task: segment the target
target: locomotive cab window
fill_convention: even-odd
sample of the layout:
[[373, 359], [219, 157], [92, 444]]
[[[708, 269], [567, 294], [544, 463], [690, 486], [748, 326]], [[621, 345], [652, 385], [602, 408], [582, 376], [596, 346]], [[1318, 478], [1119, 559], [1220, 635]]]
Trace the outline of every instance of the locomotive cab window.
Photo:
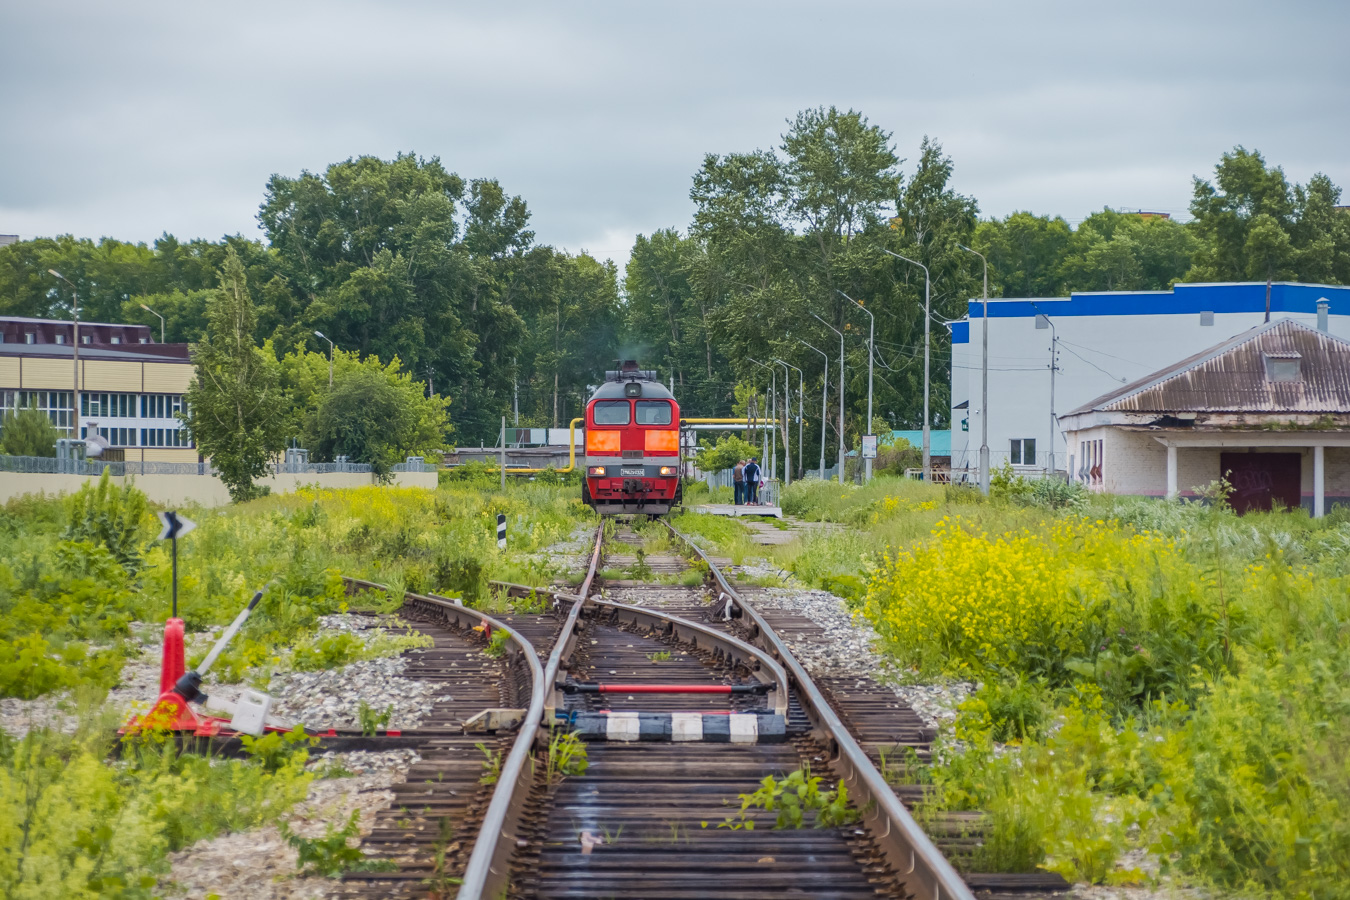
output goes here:
[[626, 400], [618, 401], [597, 401], [593, 406], [593, 414], [594, 424], [598, 426], [611, 426], [628, 425], [630, 421], [630, 403]]
[[637, 425], [671, 425], [672, 417], [671, 405], [668, 401], [637, 401], [636, 407]]

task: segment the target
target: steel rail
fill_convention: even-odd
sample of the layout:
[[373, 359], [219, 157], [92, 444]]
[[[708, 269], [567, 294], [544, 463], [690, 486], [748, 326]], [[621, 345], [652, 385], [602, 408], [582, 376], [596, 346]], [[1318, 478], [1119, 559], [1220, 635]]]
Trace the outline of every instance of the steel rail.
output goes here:
[[[511, 854], [514, 850], [526, 799], [533, 786], [533, 776], [526, 777], [525, 766], [543, 729], [543, 722], [551, 723], [555, 705], [553, 698], [559, 692], [553, 687], [562, 661], [575, 643], [575, 630], [584, 602], [575, 602], [556, 639], [546, 666], [541, 669], [536, 655], [531, 649], [532, 671], [537, 673], [529, 709], [511, 753], [503, 764], [491, 799], [473, 846], [457, 896], [461, 900], [480, 900], [485, 897], [498, 897], [506, 891], [509, 883]], [[604, 521], [597, 528], [596, 541], [587, 575], [581, 587], [582, 599], [588, 593], [598, 568], [604, 537]]]
[[[405, 593], [405, 605], [411, 600], [413, 605], [460, 626], [474, 622], [487, 625], [490, 630], [503, 629], [511, 637], [507, 652], [521, 654], [531, 672], [532, 686], [529, 706], [510, 753], [502, 764], [498, 782], [515, 786], [511, 792], [495, 791], [484, 816], [479, 834], [505, 834], [517, 827], [523, 803], [517, 803], [529, 789], [532, 780], [520, 777], [530, 757], [544, 709], [546, 681], [534, 647], [527, 639], [492, 617], [443, 597], [410, 593]], [[506, 844], [509, 848], [510, 842], [495, 841], [491, 847], [478, 840], [473, 848], [464, 875], [460, 897], [480, 897], [485, 895], [485, 886], [491, 881], [494, 891], [505, 885], [507, 872], [504, 866], [493, 867], [495, 845]], [[344, 576], [349, 592], [364, 590], [389, 590], [384, 585]]]
[[708, 567], [719, 588], [752, 622], [754, 638], [788, 670], [799, 691], [799, 698], [809, 717], [835, 752], [835, 772], [846, 782], [853, 799], [890, 864], [917, 900], [976, 900], [969, 887], [915, 821], [790, 650], [757, 610], [743, 600], [704, 551], [667, 521], [662, 520], [673, 536], [692, 550]]
[[[648, 608], [592, 598], [590, 602], [594, 608], [607, 611], [610, 616], [628, 624], [661, 632], [685, 643], [708, 649], [717, 657], [726, 659], [747, 669], [758, 682], [774, 685], [773, 712], [787, 716], [789, 701], [789, 682], [786, 669], [766, 651], [733, 636], [693, 621]], [[576, 604], [577, 595], [510, 583], [493, 581], [492, 585], [503, 589], [511, 596], [523, 597], [532, 594], [544, 594]]]

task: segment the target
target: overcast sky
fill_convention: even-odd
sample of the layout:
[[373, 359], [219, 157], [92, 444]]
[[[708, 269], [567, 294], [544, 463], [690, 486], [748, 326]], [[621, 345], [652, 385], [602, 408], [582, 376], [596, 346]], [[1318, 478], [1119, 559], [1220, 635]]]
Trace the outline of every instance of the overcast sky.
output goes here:
[[817, 104], [856, 108], [891, 133], [908, 170], [925, 133], [939, 140], [955, 161], [955, 187], [976, 197], [985, 216], [1026, 209], [1078, 219], [1105, 205], [1186, 213], [1193, 174], [1208, 175], [1221, 153], [1237, 144], [1258, 149], [1300, 182], [1319, 170], [1350, 186], [1350, 4], [1343, 2], [1037, 2], [1018, 0], [844, 3], [630, 2], [233, 2], [225, 4], [3, 0], [0, 11], [0, 233], [124, 238], [261, 236], [255, 216], [271, 173], [296, 174], [356, 155], [433, 154], [464, 177], [494, 177], [529, 203], [538, 241], [625, 261], [634, 235], [690, 221], [689, 184], [704, 154], [774, 147], [794, 112]]

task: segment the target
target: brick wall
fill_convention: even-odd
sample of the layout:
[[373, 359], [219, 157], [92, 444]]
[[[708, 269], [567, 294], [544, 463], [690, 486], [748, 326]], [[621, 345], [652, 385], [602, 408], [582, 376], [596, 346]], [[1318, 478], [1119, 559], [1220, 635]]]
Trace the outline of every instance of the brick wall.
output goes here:
[[[1164, 497], [1167, 485], [1167, 449], [1150, 434], [1102, 426], [1066, 433], [1076, 472], [1080, 464], [1080, 441], [1104, 441], [1103, 492], [1124, 495]], [[1237, 448], [1182, 448], [1178, 449], [1178, 487], [1182, 497], [1194, 497], [1196, 488], [1204, 487], [1220, 477], [1220, 455], [1226, 452], [1243, 452]], [[1350, 504], [1350, 448], [1328, 447], [1325, 451], [1325, 494], [1329, 508], [1333, 501]], [[1298, 452], [1301, 457], [1301, 490], [1304, 508], [1312, 509], [1313, 473], [1313, 451], [1311, 446], [1252, 447], [1249, 452]]]

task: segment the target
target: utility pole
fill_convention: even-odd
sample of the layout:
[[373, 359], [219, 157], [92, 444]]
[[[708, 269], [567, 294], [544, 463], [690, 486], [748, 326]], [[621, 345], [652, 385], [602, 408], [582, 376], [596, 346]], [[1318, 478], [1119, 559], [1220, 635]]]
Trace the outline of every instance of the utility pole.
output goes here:
[[819, 464], [819, 478], [824, 481], [827, 408], [829, 365], [827, 354], [810, 344], [799, 339], [800, 343], [819, 353], [824, 357], [822, 397], [821, 438], [821, 444]]
[[76, 440], [81, 439], [79, 423], [80, 411], [80, 385], [79, 348], [80, 344], [78, 296], [75, 284], [54, 269], [48, 269], [49, 273], [68, 284], [72, 288], [73, 318], [73, 342], [74, 378], [72, 400], [72, 426], [71, 437]]
[[505, 416], [501, 416], [501, 421], [500, 444], [499, 462], [500, 474], [500, 487], [504, 491], [506, 480], [506, 463]]
[[1052, 476], [1055, 470], [1054, 463], [1055, 450], [1054, 446], [1057, 421], [1055, 414], [1055, 374], [1057, 370], [1057, 334], [1054, 324], [1047, 315], [1046, 319], [1052, 331], [1052, 336], [1050, 366], [1050, 421], [1048, 467], [1048, 471]]
[[[870, 434], [872, 429], [873, 405], [873, 357], [875, 352], [874, 343], [875, 322], [874, 315], [860, 303], [841, 291], [836, 289], [839, 294], [844, 297], [868, 315], [871, 322], [869, 335], [868, 358], [868, 390], [867, 423], [863, 433]], [[864, 459], [865, 467], [865, 482], [870, 482], [872, 475], [872, 458]]]
[[930, 303], [930, 292], [931, 282], [928, 268], [923, 264], [883, 248], [883, 252], [922, 268], [925, 274], [924, 313], [924, 379], [922, 452], [923, 466], [923, 477], [926, 482], [931, 482], [931, 466], [930, 375], [930, 332], [931, 326]]
[[990, 487], [990, 458], [988, 442], [988, 350], [989, 328], [988, 305], [988, 269], [987, 260], [984, 255], [964, 245], [958, 244], [960, 248], [980, 257], [983, 263], [982, 329], [982, 395], [980, 411], [981, 423], [981, 443], [979, 459], [979, 482], [982, 493], [988, 496]]
[[513, 357], [513, 427], [519, 427], [519, 402], [518, 383], [517, 358]]
[[845, 455], [844, 444], [844, 356], [845, 350], [843, 333], [812, 312], [813, 316], [830, 330], [836, 333], [840, 339], [840, 374], [839, 397], [838, 446], [838, 483], [843, 484], [845, 479], [844, 470]]

